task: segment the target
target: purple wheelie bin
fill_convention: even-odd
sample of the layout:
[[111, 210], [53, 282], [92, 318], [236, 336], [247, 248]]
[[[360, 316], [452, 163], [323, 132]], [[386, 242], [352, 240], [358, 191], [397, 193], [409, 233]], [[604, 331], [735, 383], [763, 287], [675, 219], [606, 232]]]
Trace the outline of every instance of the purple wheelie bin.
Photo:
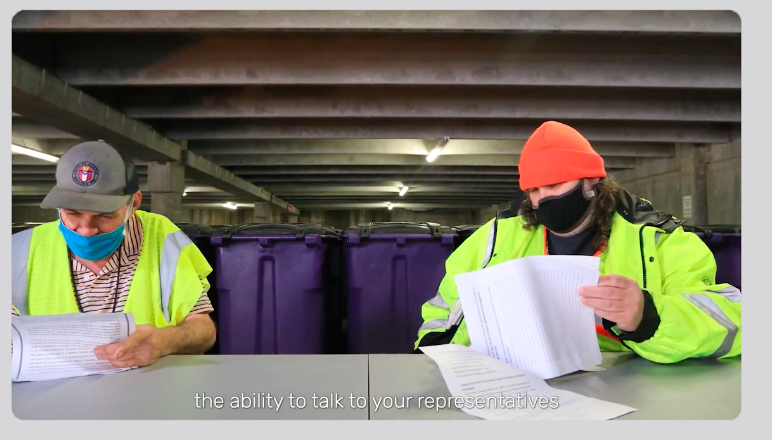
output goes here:
[[219, 298], [217, 290], [217, 265], [215, 248], [211, 243], [211, 237], [216, 233], [225, 231], [231, 226], [217, 225], [208, 225], [179, 222], [175, 224], [189, 237], [202, 253], [213, 270], [207, 278], [210, 285], [208, 296], [214, 310], [210, 315], [214, 323], [217, 330], [217, 338], [212, 348], [205, 353], [207, 354], [219, 354], [220, 347], [219, 317], [220, 313]]
[[390, 222], [355, 226], [348, 228], [344, 234], [344, 252], [347, 286], [348, 353], [411, 353], [418, 330], [422, 323], [421, 305], [434, 296], [445, 273], [445, 262], [454, 250], [454, 244], [457, 234], [451, 228], [425, 223], [404, 223]]
[[334, 316], [338, 297], [331, 287], [335, 285], [330, 269], [340, 252], [340, 237], [337, 231], [319, 225], [307, 224], [268, 223], [243, 225], [212, 236], [212, 244], [216, 247], [218, 275], [217, 279], [220, 313], [220, 354], [321, 354], [329, 352], [331, 328], [336, 328], [330, 317]]
[[741, 229], [740, 225], [714, 225], [696, 226], [684, 225], [685, 230], [697, 234], [706, 244], [710, 248], [714, 255], [717, 267], [716, 280], [717, 283], [727, 283], [742, 290], [741, 283]]

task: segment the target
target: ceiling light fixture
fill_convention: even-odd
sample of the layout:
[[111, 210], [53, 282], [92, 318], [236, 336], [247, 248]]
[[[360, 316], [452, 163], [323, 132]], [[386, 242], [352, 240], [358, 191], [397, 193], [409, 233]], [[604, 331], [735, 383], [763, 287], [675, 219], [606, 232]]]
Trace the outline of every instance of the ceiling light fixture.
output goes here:
[[426, 160], [426, 161], [430, 163], [434, 161], [439, 155], [441, 151], [441, 147], [436, 147], [427, 155]]
[[224, 207], [230, 209], [235, 210], [238, 208], [237, 205], [234, 204], [229, 202], [227, 202], [223, 204]]
[[438, 142], [436, 147], [426, 156], [426, 161], [430, 163], [434, 161], [441, 153], [446, 144], [448, 143], [449, 139], [448, 137], [445, 137]]
[[393, 209], [393, 205], [394, 204], [390, 203], [388, 205], [388, 210], [392, 210]]
[[404, 196], [407, 192], [408, 191], [408, 187], [406, 186], [404, 186], [399, 193], [400, 196]]
[[13, 143], [11, 149], [13, 153], [25, 155], [39, 159], [54, 163], [58, 162], [60, 158], [39, 151], [16, 145]]

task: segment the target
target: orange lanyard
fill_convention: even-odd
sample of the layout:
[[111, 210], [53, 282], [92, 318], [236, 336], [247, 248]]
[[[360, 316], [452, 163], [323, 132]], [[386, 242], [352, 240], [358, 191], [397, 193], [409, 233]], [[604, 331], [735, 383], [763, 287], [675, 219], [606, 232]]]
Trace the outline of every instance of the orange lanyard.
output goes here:
[[615, 341], [619, 341], [619, 338], [616, 336], [607, 331], [601, 324], [595, 324], [596, 329], [596, 333], [606, 337], [606, 338], [611, 339]]

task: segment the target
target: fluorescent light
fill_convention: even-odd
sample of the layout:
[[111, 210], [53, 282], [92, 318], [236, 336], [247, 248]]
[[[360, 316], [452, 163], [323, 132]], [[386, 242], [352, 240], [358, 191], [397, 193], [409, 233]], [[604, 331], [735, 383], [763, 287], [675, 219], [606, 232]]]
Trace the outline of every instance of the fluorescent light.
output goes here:
[[404, 187], [403, 187], [399, 193], [400, 196], [404, 196], [407, 192], [408, 191], [408, 187], [406, 186]]
[[432, 162], [440, 155], [442, 148], [440, 147], [435, 147], [427, 156], [426, 158], [427, 162]]
[[388, 208], [388, 210], [392, 210], [393, 208], [393, 204], [391, 203], [389, 203]]
[[238, 208], [235, 204], [228, 202], [227, 202], [223, 204], [223, 207], [230, 209], [235, 210]]
[[187, 196], [187, 192], [185, 190], [182, 195], [183, 197], [186, 196]]
[[438, 142], [436, 147], [428, 154], [426, 158], [427, 162], [433, 162], [441, 154], [442, 150], [447, 144], [449, 141], [449, 137], [444, 137]]
[[50, 162], [56, 163], [60, 160], [58, 157], [46, 154], [39, 151], [19, 146], [12, 144], [11, 148], [13, 153], [21, 154], [29, 156]]

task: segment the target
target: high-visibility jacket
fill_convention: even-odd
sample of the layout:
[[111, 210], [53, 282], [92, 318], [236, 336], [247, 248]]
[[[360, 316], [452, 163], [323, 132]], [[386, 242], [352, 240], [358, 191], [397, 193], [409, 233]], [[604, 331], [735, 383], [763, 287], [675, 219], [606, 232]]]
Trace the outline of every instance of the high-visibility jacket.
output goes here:
[[[163, 216], [137, 210], [136, 214], [142, 225], [143, 243], [123, 313], [132, 313], [136, 324], [151, 324], [159, 328], [178, 324], [186, 318], [201, 296], [202, 288], [209, 289], [206, 277], [213, 270], [198, 248], [176, 225]], [[73, 287], [67, 245], [59, 229], [57, 220], [12, 235], [12, 302], [21, 315], [53, 315], [79, 312]]]
[[[600, 273], [621, 275], [636, 281], [644, 294], [644, 316], [639, 328], [630, 333], [622, 331], [612, 322], [596, 317], [598, 341], [602, 351], [632, 351], [644, 358], [657, 363], [673, 363], [689, 358], [727, 358], [741, 354], [741, 291], [730, 284], [715, 284], [716, 264], [712, 252], [697, 235], [683, 230], [682, 223], [670, 215], [654, 210], [649, 202], [624, 191], [613, 220], [608, 244], [600, 255]], [[422, 305], [423, 322], [414, 346], [417, 352], [422, 346], [452, 343], [471, 345], [454, 277], [459, 274], [493, 266], [517, 258], [545, 254], [545, 229], [541, 226], [528, 230], [524, 229], [521, 217], [503, 211], [468, 238], [446, 261], [446, 273], [435, 296]]]

